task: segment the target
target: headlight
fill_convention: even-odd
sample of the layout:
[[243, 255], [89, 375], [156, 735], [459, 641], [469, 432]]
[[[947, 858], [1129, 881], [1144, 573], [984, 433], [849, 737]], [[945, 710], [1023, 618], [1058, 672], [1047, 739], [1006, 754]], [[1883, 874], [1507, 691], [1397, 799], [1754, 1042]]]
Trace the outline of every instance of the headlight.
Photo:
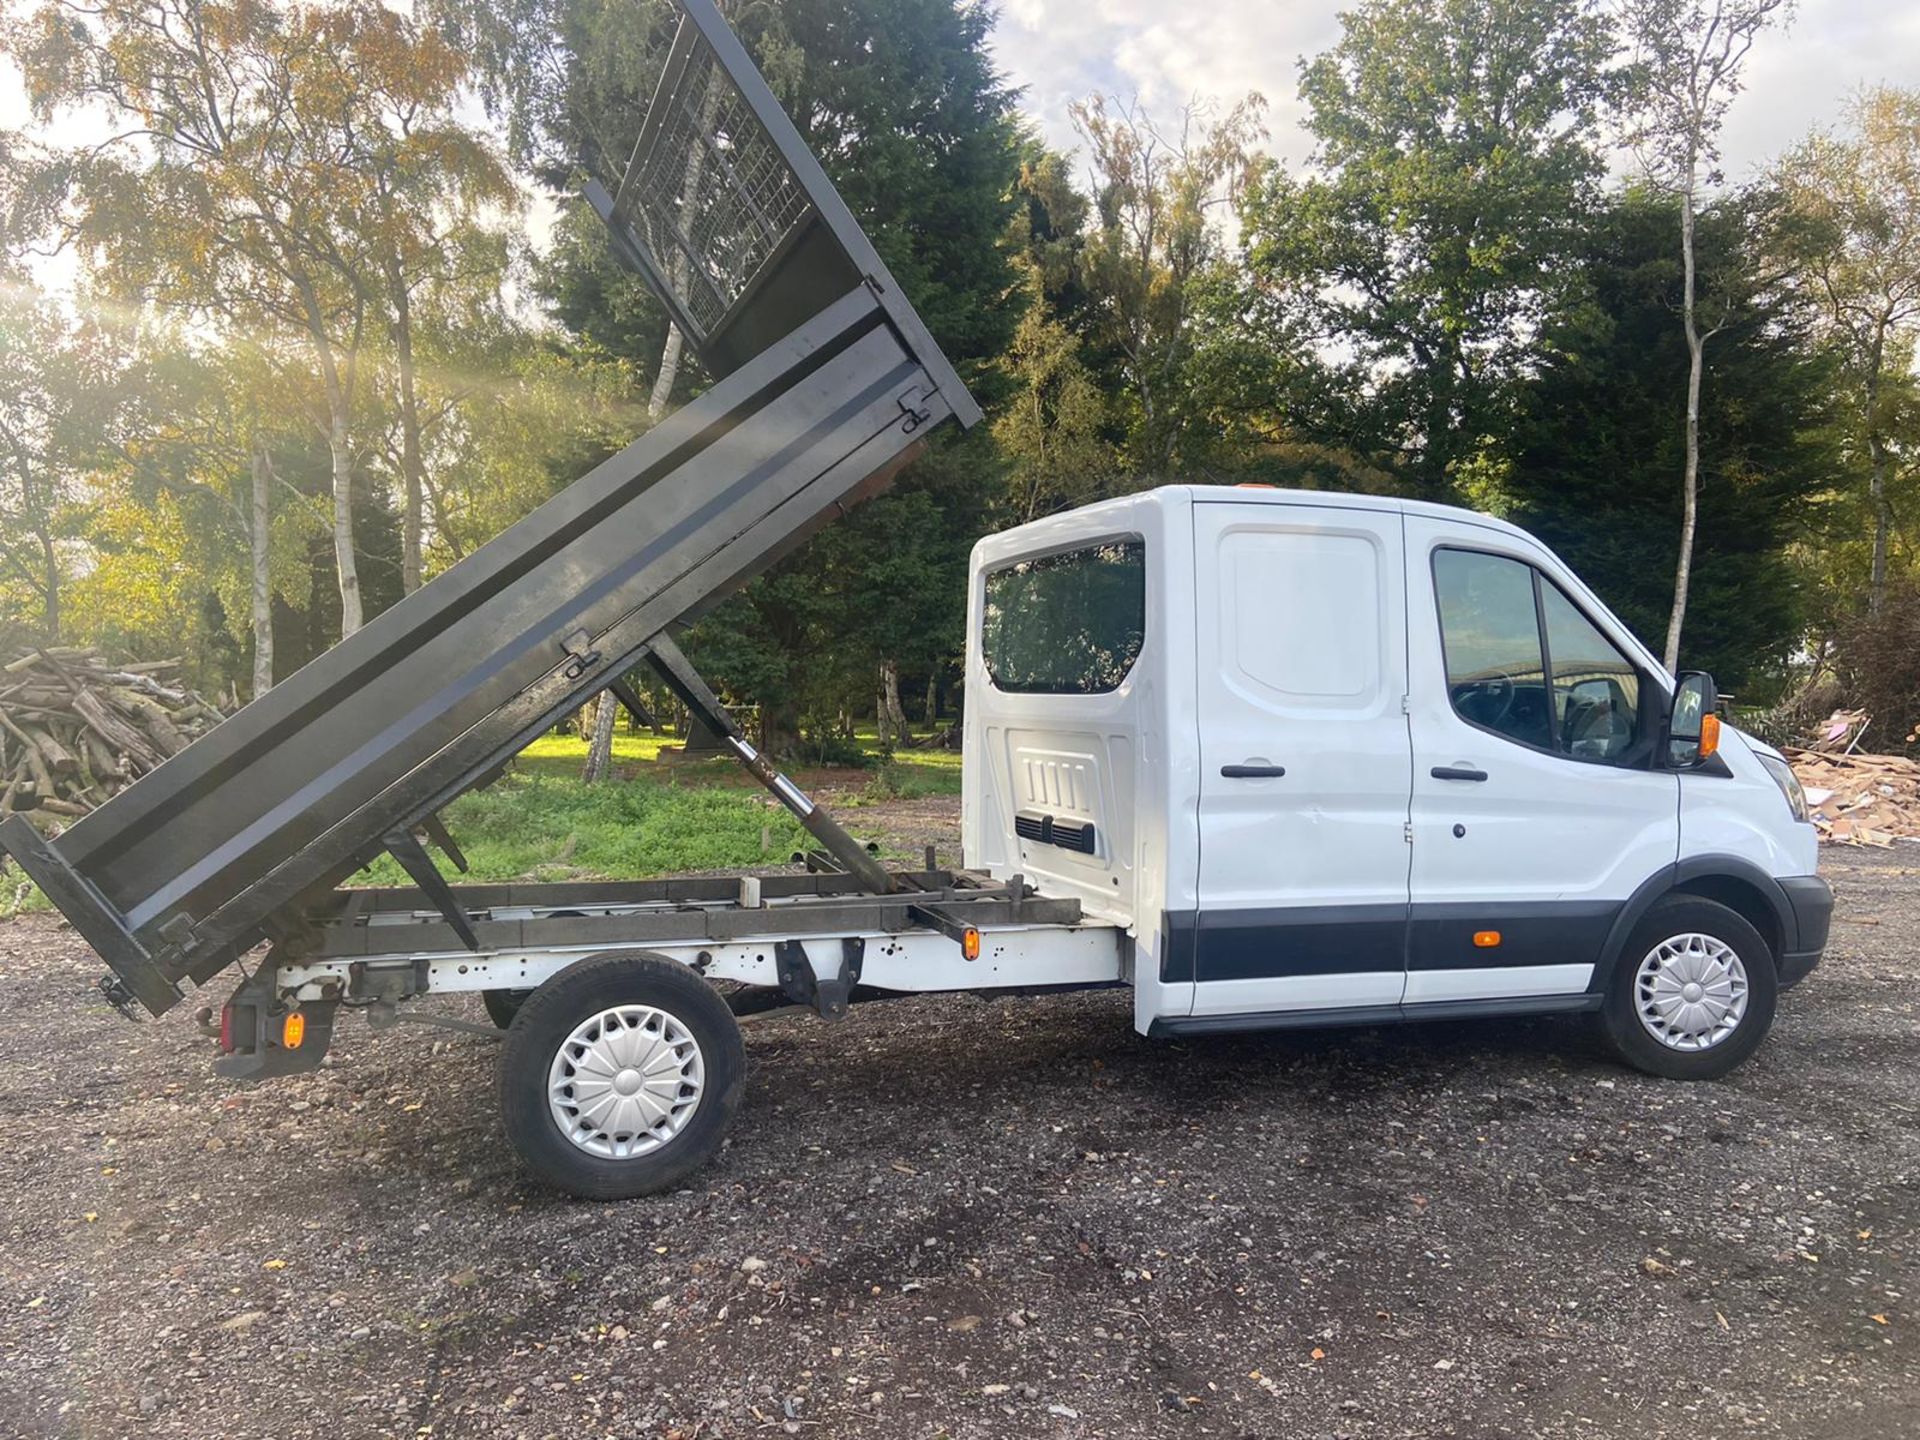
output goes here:
[[1804, 789], [1792, 769], [1784, 760], [1767, 753], [1755, 750], [1756, 756], [1778, 786], [1786, 800], [1795, 820], [1804, 823], [1810, 823], [1810, 811]]

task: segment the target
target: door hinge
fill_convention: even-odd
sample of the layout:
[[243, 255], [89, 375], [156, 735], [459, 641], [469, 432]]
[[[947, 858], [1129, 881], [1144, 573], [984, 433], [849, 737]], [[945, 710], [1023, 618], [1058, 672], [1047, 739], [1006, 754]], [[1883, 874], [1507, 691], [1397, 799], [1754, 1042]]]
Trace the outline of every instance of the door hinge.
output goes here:
[[1404, 694], [1401, 698], [1401, 710], [1403, 715], [1411, 715], [1411, 699], [1410, 694]]
[[1410, 845], [1414, 842], [1414, 827], [1412, 822], [1409, 820], [1403, 823], [1403, 838], [1405, 842]]

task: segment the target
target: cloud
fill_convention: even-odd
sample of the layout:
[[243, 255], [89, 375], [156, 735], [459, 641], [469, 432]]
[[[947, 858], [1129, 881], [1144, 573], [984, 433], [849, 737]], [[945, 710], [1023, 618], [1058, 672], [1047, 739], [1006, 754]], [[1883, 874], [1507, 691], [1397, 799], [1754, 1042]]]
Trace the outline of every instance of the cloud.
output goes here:
[[[1064, 149], [1077, 145], [1067, 110], [1070, 102], [1097, 90], [1140, 99], [1157, 114], [1169, 115], [1195, 94], [1228, 103], [1254, 88], [1267, 96], [1272, 152], [1297, 167], [1312, 149], [1297, 96], [1298, 61], [1330, 47], [1339, 35], [1338, 12], [1352, 0], [1205, 0], [1170, 6], [1163, 0], [1002, 0], [994, 44], [998, 62], [1013, 82], [1026, 87], [1024, 107], [1050, 143]], [[1920, 72], [1920, 5], [1879, 5], [1866, 0], [1802, 0], [1792, 29], [1763, 36], [1749, 61], [1747, 86], [1729, 117], [1721, 145], [1729, 178], [1745, 179], [1816, 125], [1837, 123], [1846, 97], [1865, 83], [1911, 83]]]

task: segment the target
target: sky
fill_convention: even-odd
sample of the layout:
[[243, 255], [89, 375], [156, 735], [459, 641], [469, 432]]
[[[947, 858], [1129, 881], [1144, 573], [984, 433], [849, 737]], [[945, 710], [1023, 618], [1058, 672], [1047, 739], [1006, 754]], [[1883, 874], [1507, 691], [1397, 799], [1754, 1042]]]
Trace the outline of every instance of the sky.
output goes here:
[[[993, 41], [998, 63], [1011, 81], [1026, 88], [1023, 106], [1052, 145], [1065, 149], [1076, 144], [1067, 108], [1073, 100], [1095, 92], [1140, 99], [1153, 114], [1171, 117], [1191, 96], [1231, 103], [1252, 88], [1269, 101], [1270, 152], [1295, 167], [1305, 162], [1311, 149], [1297, 95], [1298, 60], [1330, 48], [1339, 35], [1338, 12], [1352, 0], [1214, 0], [1169, 4], [1164, 0], [999, 0], [1000, 17]], [[1733, 182], [1748, 178], [1815, 126], [1836, 123], [1846, 98], [1865, 84], [1920, 82], [1920, 0], [1800, 0], [1790, 29], [1763, 35], [1749, 59], [1745, 92], [1734, 104], [1721, 141], [1726, 174]]]

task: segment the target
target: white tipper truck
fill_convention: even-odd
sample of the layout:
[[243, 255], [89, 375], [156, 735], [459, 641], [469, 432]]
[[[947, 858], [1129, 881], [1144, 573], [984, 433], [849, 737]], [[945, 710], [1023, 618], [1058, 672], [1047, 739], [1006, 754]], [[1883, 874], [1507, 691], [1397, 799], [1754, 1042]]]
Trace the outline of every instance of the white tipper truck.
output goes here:
[[[505, 1131], [536, 1174], [581, 1197], [635, 1196], [676, 1183], [714, 1154], [739, 1099], [744, 1065], [739, 1014], [802, 1005], [830, 1019], [879, 994], [1132, 986], [1135, 1027], [1150, 1036], [1476, 1015], [1589, 1012], [1624, 1061], [1675, 1079], [1718, 1077], [1750, 1054], [1824, 946], [1832, 907], [1800, 790], [1781, 756], [1719, 722], [1710, 678], [1669, 675], [1562, 563], [1512, 525], [1446, 507], [1349, 495], [1177, 486], [1108, 501], [983, 539], [973, 555], [966, 658], [962, 867], [887, 870], [754, 749], [677, 647], [680, 628], [908, 465], [945, 422], [974, 426], [982, 414], [712, 3], [676, 0], [683, 15], [617, 192], [587, 184], [616, 256], [645, 280], [712, 380], [699, 396], [540, 508], [66, 829], [0, 819], [0, 842], [110, 967], [101, 990], [123, 1012], [159, 1015], [238, 964], [243, 978], [217, 1013], [221, 1074], [262, 1079], [318, 1066], [341, 1010], [498, 1033]], [[626, 676], [645, 665], [820, 841], [803, 874], [550, 884], [449, 884], [427, 846], [467, 868], [440, 812], [595, 694], [644, 710]], [[496, 1028], [402, 1008], [423, 995], [480, 991]], [[354, 874], [385, 852], [413, 885], [351, 889]]]

